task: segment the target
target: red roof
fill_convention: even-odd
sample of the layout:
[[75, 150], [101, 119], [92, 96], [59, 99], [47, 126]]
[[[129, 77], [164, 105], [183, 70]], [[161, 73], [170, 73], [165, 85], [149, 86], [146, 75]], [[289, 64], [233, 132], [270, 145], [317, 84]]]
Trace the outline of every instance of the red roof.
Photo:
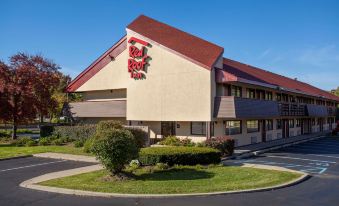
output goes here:
[[186, 57], [192, 61], [208, 69], [212, 69], [215, 62], [221, 56], [223, 52], [223, 48], [219, 46], [187, 33], [163, 23], [157, 21], [148, 17], [141, 15], [126, 27], [129, 29], [141, 35], [174, 51]]
[[268, 71], [252, 66], [235, 61], [230, 59], [224, 58], [223, 63], [223, 70], [228, 73], [227, 78], [230, 78], [230, 76], [234, 76], [240, 78], [261, 83], [273, 85], [292, 90], [296, 90], [313, 96], [321, 96], [328, 99], [339, 101], [339, 97], [334, 95], [329, 92], [325, 91], [303, 82], [293, 79], [277, 74]]

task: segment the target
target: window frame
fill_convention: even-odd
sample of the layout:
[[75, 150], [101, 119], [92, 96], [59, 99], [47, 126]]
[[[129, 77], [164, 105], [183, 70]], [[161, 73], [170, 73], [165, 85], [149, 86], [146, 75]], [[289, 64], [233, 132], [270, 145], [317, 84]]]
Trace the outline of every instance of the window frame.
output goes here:
[[[270, 131], [273, 130], [274, 126], [273, 125], [273, 120], [271, 119], [267, 119], [269, 120], [265, 120], [265, 127], [266, 131]], [[271, 124], [268, 124], [269, 121]], [[271, 127], [268, 127], [269, 126]]]
[[[253, 133], [260, 132], [259, 121], [260, 120], [247, 120], [246, 123], [246, 127], [247, 133]], [[249, 122], [256, 122], [257, 123], [256, 126], [257, 124], [257, 128], [258, 129], [254, 130], [249, 131], [249, 126], [248, 128]]]
[[[191, 126], [190, 130], [191, 128], [191, 135], [206, 135], [207, 134], [206, 129], [206, 122], [191, 122], [190, 126]], [[201, 133], [193, 133], [193, 123], [201, 123], [202, 124], [201, 127], [202, 125]]]
[[[225, 135], [233, 135], [242, 134], [242, 121], [240, 120], [226, 120], [224, 124], [224, 131]], [[227, 123], [229, 122], [239, 122], [240, 124], [239, 132], [237, 133], [232, 133], [226, 131], [230, 131], [230, 128], [227, 128]]]
[[[289, 121], [289, 128], [295, 128], [295, 120], [293, 119], [289, 119], [288, 123]], [[291, 123], [292, 121], [292, 125]]]
[[279, 128], [279, 130], [283, 128], [282, 121], [282, 119], [277, 119], [276, 122], [276, 129], [278, 130]]
[[236, 97], [242, 97], [242, 88], [241, 86], [231, 85], [230, 91], [230, 95]]

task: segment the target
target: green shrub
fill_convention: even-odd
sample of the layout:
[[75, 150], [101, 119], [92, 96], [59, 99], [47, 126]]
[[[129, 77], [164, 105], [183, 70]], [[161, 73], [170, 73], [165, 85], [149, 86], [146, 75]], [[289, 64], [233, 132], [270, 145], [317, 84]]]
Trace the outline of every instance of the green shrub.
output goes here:
[[84, 124], [86, 125], [68, 126], [59, 126], [55, 127], [53, 134], [59, 137], [66, 138], [70, 139], [69, 140], [68, 142], [79, 140], [83, 142], [87, 141], [86, 140], [94, 135], [96, 131], [96, 125], [92, 124]]
[[194, 146], [196, 145], [191, 139], [187, 138], [181, 139], [175, 136], [167, 136], [169, 137], [165, 137], [162, 141], [159, 142], [160, 145], [175, 146]]
[[47, 137], [42, 137], [44, 138], [40, 138], [39, 141], [39, 145], [42, 146], [46, 146], [50, 144], [51, 144], [51, 140]]
[[17, 129], [17, 134], [30, 134], [34, 133], [32, 130], [28, 129]]
[[7, 130], [0, 130], [0, 138], [5, 137], [5, 138], [10, 137], [11, 137], [11, 131]]
[[155, 169], [160, 170], [165, 170], [169, 168], [168, 164], [164, 163], [156, 163], [155, 168]]
[[220, 157], [221, 155], [220, 151], [212, 148], [200, 147], [150, 147], [148, 148], [144, 148], [140, 150], [139, 157], [139, 161], [144, 165], [154, 165], [158, 163], [165, 163], [171, 166], [176, 164], [183, 165], [209, 164], [216, 164], [221, 161]]
[[90, 137], [92, 138], [87, 139], [83, 145], [83, 151], [87, 153], [91, 153], [92, 152], [92, 148], [94, 143], [96, 139], [95, 137]]
[[106, 132], [111, 130], [122, 129], [123, 129], [123, 126], [121, 122], [119, 121], [112, 120], [108, 120], [106, 121], [101, 121], [97, 124], [96, 129], [96, 133], [98, 134], [102, 132]]
[[46, 137], [52, 135], [53, 131], [54, 131], [54, 127], [50, 125], [43, 125], [41, 126], [40, 127], [40, 137]]
[[27, 147], [36, 146], [37, 144], [37, 142], [32, 139], [28, 141], [27, 141], [25, 145]]
[[[135, 141], [131, 132], [125, 129], [115, 129], [111, 130], [102, 133], [97, 134], [96, 140], [93, 145], [92, 151], [100, 162], [104, 165], [105, 168], [113, 174], [119, 174], [124, 168], [125, 164], [127, 164], [132, 160], [138, 158], [138, 147]], [[99, 136], [103, 134], [105, 136]]]
[[143, 147], [147, 146], [148, 142], [148, 134], [144, 131], [138, 128], [134, 128], [130, 127], [132, 128], [127, 128], [132, 134], [136, 142], [139, 147], [139, 148], [143, 148]]
[[158, 143], [162, 145], [173, 146], [179, 146], [180, 144], [180, 139], [175, 136], [168, 136], [166, 137], [161, 141]]
[[214, 148], [219, 150], [221, 152], [222, 156], [231, 156], [234, 152], [234, 140], [228, 137], [214, 137], [216, 138], [212, 138], [205, 141], [205, 145], [208, 147]]
[[62, 140], [58, 138], [59, 139], [55, 139], [51, 141], [51, 144], [54, 145], [59, 145], [57, 146], [63, 145], [63, 141]]
[[74, 147], [79, 148], [79, 147], [83, 147], [84, 146], [84, 142], [80, 140], [76, 140], [75, 142], [74, 140]]
[[25, 146], [28, 142], [32, 140], [30, 137], [20, 137], [14, 142], [16, 146]]

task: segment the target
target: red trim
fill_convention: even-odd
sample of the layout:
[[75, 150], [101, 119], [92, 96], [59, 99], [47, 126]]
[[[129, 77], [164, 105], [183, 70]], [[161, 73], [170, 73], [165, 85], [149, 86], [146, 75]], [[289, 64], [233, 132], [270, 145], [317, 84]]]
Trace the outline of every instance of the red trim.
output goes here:
[[149, 44], [149, 43], [140, 39], [133, 37], [131, 37], [128, 42], [129, 43], [136, 42], [141, 44], [145, 46], [148, 46]]
[[124, 51], [127, 47], [127, 45], [126, 40], [127, 40], [126, 36], [124, 36], [115, 44], [96, 60], [88, 67], [75, 78], [68, 86], [66, 90], [68, 92], [74, 92], [80, 87], [87, 81], [91, 78], [104, 67], [115, 58]]

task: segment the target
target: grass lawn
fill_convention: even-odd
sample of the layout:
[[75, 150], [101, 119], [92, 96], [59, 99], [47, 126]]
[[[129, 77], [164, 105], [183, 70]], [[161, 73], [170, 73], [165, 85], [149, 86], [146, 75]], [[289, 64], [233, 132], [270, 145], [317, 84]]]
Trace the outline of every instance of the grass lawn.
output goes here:
[[25, 155], [29, 155], [38, 153], [51, 152], [62, 153], [73, 154], [90, 155], [84, 152], [83, 152], [82, 148], [76, 148], [70, 145], [62, 146], [36, 146], [28, 147], [22, 146], [24, 147], [19, 147], [3, 144], [1, 145], [0, 146], [0, 159]]
[[167, 170], [148, 172], [144, 169], [139, 169], [135, 172], [136, 178], [132, 180], [118, 181], [102, 181], [103, 177], [107, 176], [108, 172], [104, 170], [52, 180], [40, 183], [41, 185], [73, 189], [113, 193], [144, 194], [165, 194], [190, 193], [227, 191], [248, 189], [264, 187], [276, 185], [290, 181], [301, 176], [300, 174], [294, 173], [251, 168], [224, 166], [214, 166], [206, 168], [202, 168], [191, 166], [180, 166]]

